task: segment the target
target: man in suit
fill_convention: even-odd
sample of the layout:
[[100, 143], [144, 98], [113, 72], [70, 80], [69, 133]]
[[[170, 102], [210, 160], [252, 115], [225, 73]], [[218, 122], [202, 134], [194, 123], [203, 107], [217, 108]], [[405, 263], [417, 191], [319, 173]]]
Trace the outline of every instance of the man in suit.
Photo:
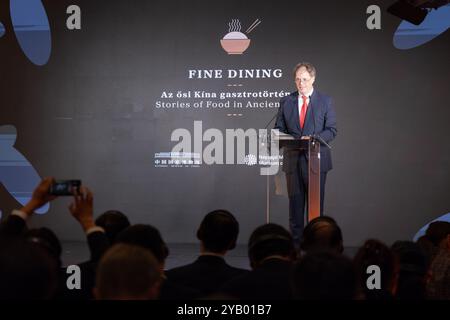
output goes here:
[[[309, 63], [303, 62], [296, 65], [294, 69], [294, 76], [297, 91], [281, 99], [275, 127], [281, 132], [286, 133], [298, 138], [316, 135], [327, 143], [333, 140], [337, 134], [336, 121], [336, 116], [332, 101], [330, 97], [321, 93], [314, 89], [316, 70], [314, 66]], [[290, 228], [295, 244], [299, 245], [304, 226], [304, 213], [307, 206], [308, 176], [308, 156], [306, 152], [296, 149], [286, 147], [284, 151], [283, 164], [283, 170], [286, 175], [289, 200], [289, 215]], [[320, 186], [321, 192], [320, 196], [321, 216], [323, 212], [324, 194], [327, 171], [332, 169], [331, 151], [327, 146], [321, 144], [320, 157]]]
[[225, 210], [216, 210], [207, 214], [202, 221], [197, 232], [197, 237], [200, 241], [200, 256], [193, 262], [187, 265], [172, 269], [167, 272], [168, 279], [182, 285], [196, 289], [204, 296], [214, 294], [220, 286], [234, 278], [248, 272], [248, 270], [232, 267], [225, 261], [224, 257], [228, 251], [234, 249], [239, 231], [239, 226], [238, 222], [230, 212]]
[[235, 278], [223, 285], [219, 292], [233, 298], [244, 300], [287, 300], [292, 298], [291, 277], [293, 262], [296, 258], [296, 254], [292, 237], [288, 230], [281, 226], [273, 223], [269, 223], [256, 228], [251, 234], [248, 245], [248, 254], [252, 271], [241, 276]]

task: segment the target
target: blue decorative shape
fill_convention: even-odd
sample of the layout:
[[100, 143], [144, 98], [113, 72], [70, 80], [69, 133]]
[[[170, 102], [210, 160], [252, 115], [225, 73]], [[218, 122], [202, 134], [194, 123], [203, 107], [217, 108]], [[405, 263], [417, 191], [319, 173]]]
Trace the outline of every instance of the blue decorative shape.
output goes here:
[[13, 27], [20, 46], [29, 60], [36, 65], [42, 66], [48, 62], [51, 52], [51, 33], [48, 18], [44, 7], [41, 0], [10, 0], [10, 10]]
[[413, 241], [417, 241], [421, 236], [425, 235], [426, 231], [431, 223], [432, 223], [436, 221], [443, 221], [450, 222], [450, 213], [448, 213], [435, 219], [424, 226], [416, 233], [413, 239]]
[[4, 35], [5, 31], [5, 29], [2, 23], [0, 21], [0, 38]]
[[417, 47], [430, 41], [446, 31], [450, 26], [450, 3], [438, 9], [430, 11], [424, 21], [418, 26], [405, 21], [401, 22], [394, 35], [393, 42], [394, 46], [399, 49], [409, 49]]
[[[12, 126], [0, 126], [0, 181], [8, 191], [21, 205], [25, 205], [32, 197], [32, 193], [41, 180], [41, 178], [33, 167], [23, 155], [13, 147], [17, 137], [15, 128]], [[46, 205], [37, 210], [36, 213], [43, 214], [49, 210], [49, 204]]]

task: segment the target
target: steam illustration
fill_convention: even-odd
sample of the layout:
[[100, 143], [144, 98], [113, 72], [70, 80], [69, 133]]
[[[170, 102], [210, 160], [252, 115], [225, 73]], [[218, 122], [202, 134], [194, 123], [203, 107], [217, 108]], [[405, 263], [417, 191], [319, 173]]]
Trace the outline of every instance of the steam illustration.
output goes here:
[[241, 28], [241, 25], [239, 20], [237, 19], [232, 19], [232, 20], [229, 24], [229, 32], [240, 32]]
[[[251, 40], [245, 34], [241, 32], [241, 24], [239, 19], [232, 19], [229, 23], [229, 29], [227, 34], [220, 41], [222, 48], [229, 54], [243, 54], [248, 48], [250, 44]], [[259, 19], [256, 19], [245, 32], [247, 35], [255, 29], [261, 22]]]

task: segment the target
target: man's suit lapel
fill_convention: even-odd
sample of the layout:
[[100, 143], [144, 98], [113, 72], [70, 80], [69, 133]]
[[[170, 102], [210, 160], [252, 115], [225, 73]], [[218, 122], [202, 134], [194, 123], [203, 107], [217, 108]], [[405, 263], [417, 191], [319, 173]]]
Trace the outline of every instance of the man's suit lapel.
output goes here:
[[298, 93], [293, 95], [292, 94], [290, 101], [290, 113], [289, 118], [291, 122], [292, 123], [293, 123], [297, 130], [296, 130], [299, 135], [301, 135], [301, 130], [302, 132], [299, 121], [298, 101]]

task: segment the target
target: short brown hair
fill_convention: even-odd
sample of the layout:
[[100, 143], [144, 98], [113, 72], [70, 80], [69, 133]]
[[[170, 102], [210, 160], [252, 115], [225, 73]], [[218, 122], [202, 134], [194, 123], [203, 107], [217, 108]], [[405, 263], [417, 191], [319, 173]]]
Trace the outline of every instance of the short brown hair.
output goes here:
[[162, 276], [160, 271], [158, 262], [152, 253], [148, 250], [144, 248], [132, 245], [124, 244], [116, 244], [107, 251], [101, 259], [97, 270], [96, 281], [96, 286], [98, 294], [97, 298], [104, 299], [116, 299], [120, 297], [138, 298], [146, 295], [146, 293], [160, 282]]
[[293, 71], [294, 79], [295, 79], [298, 69], [302, 68], [302, 67], [306, 68], [306, 69], [311, 76], [314, 77], [316, 76], [316, 69], [311, 63], [307, 62], [300, 62], [294, 67]]

